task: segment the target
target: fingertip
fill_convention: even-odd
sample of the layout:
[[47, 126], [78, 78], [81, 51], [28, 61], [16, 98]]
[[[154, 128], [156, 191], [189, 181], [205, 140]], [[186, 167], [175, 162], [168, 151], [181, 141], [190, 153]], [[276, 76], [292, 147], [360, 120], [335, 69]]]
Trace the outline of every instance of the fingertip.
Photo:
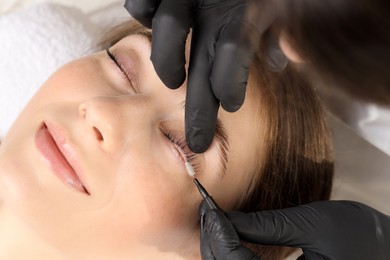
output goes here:
[[[208, 149], [213, 141], [216, 129], [219, 106], [219, 102], [213, 93], [208, 76], [203, 72], [208, 71], [207, 66], [199, 69], [202, 63], [203, 58], [197, 56], [192, 60], [193, 64], [189, 71], [190, 74], [187, 86], [185, 109], [185, 134], [188, 145], [191, 150], [196, 153], [203, 153]], [[198, 67], [198, 70], [193, 69]]]
[[232, 69], [230, 67], [229, 70], [225, 71], [225, 75], [230, 74], [230, 76], [223, 77], [224, 73], [222, 71], [218, 71], [219, 76], [213, 77], [212, 82], [212, 87], [216, 97], [219, 99], [220, 103], [224, 110], [228, 112], [235, 112], [240, 109], [243, 103], [244, 103], [247, 84], [248, 75], [246, 71], [241, 68], [237, 68], [235, 71], [228, 71]]
[[239, 110], [241, 108], [242, 104], [238, 104], [225, 102], [221, 102], [221, 105], [225, 111], [230, 112], [235, 112]]
[[250, 67], [257, 48], [249, 44], [248, 36], [242, 34], [243, 30], [247, 29], [248, 23], [247, 23], [240, 19], [234, 19], [226, 24], [222, 33], [216, 45], [215, 57], [212, 70], [211, 78], [210, 78], [214, 94], [220, 101], [223, 108], [229, 112], [234, 112], [238, 110], [244, 102]]
[[223, 108], [229, 112], [235, 112], [241, 107], [244, 101], [249, 74], [249, 66], [246, 64], [247, 60], [243, 61], [242, 57], [251, 54], [243, 54], [235, 44], [225, 44], [227, 47], [221, 42], [218, 46], [217, 54], [215, 58], [212, 72], [210, 80], [214, 94], [220, 101]]
[[[217, 118], [218, 107], [214, 107], [215, 104], [210, 104], [209, 102], [201, 103], [196, 103], [198, 106], [192, 106], [196, 104], [187, 105], [193, 101], [188, 100], [188, 87], [187, 89], [186, 111], [185, 120], [186, 139], [189, 147], [194, 153], [202, 153], [206, 151], [210, 146], [214, 138]], [[206, 96], [200, 95], [204, 99], [206, 99]], [[205, 110], [206, 106], [209, 109]], [[193, 98], [200, 98], [198, 96]]]
[[246, 84], [247, 83], [236, 84], [220, 82], [219, 83], [215, 85], [217, 86], [213, 85], [213, 89], [215, 92], [217, 97], [220, 101], [220, 103], [224, 110], [228, 112], [235, 112], [240, 109], [245, 100]]
[[280, 72], [284, 70], [288, 65], [289, 61], [286, 55], [285, 55], [280, 47], [279, 41], [279, 37], [276, 37], [276, 35], [271, 35], [265, 39], [265, 47], [264, 49], [265, 53], [263, 53], [264, 59], [266, 64], [268, 68], [271, 72]]
[[[215, 130], [215, 124], [213, 128], [196, 126], [196, 125], [200, 124], [196, 121], [197, 117], [192, 117], [194, 118], [189, 117], [187, 111], [186, 113], [185, 123], [186, 129], [185, 128], [186, 139], [187, 143], [191, 151], [195, 153], [203, 153], [208, 149], [212, 142], [214, 136]], [[204, 120], [206, 118], [200, 118], [200, 120]], [[190, 113], [193, 114], [198, 115], [198, 113]], [[188, 107], [185, 108], [188, 109]]]
[[186, 137], [189, 148], [195, 153], [202, 153], [206, 151], [209, 147], [211, 145], [212, 139], [209, 134], [200, 133], [199, 131], [190, 131], [187, 133], [187, 137]]
[[287, 66], [289, 62], [288, 61], [287, 57], [285, 56], [281, 50], [274, 48], [276, 49], [269, 50], [268, 52], [265, 56], [265, 62], [267, 66], [268, 69], [272, 72], [280, 72], [284, 70]]
[[160, 59], [161, 55], [155, 55], [155, 48], [153, 48], [152, 54], [150, 58], [150, 60], [151, 60], [155, 70], [160, 79], [164, 84], [166, 86], [171, 89], [176, 89], [180, 87], [184, 82], [186, 77], [186, 73], [184, 65], [179, 65], [163, 61]]

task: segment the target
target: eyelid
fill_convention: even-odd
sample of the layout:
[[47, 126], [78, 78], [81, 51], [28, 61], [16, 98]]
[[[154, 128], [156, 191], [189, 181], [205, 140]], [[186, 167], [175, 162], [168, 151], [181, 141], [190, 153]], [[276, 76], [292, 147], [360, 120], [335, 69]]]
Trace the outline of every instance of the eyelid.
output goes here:
[[184, 134], [177, 133], [176, 131], [169, 131], [164, 128], [164, 131], [162, 128], [161, 131], [164, 137], [169, 143], [169, 145], [173, 145], [174, 147], [180, 155], [183, 166], [186, 161], [188, 161], [194, 169], [196, 173], [199, 172], [200, 161], [197, 159], [199, 155], [192, 152], [189, 148], [185, 140], [184, 135]]
[[139, 93], [137, 86], [138, 76], [135, 76], [136, 74], [134, 69], [130, 70], [128, 65], [128, 62], [123, 62], [123, 58], [119, 58], [119, 57], [115, 51], [115, 50], [112, 51], [108, 48], [107, 47], [106, 52], [109, 57], [116, 65], [121, 71], [126, 79], [128, 81], [131, 88], [135, 93]]

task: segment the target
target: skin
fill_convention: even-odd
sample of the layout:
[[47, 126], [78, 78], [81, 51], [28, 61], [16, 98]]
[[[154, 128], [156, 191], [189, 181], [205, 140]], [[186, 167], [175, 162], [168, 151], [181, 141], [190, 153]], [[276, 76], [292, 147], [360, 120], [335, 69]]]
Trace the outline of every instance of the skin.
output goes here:
[[[0, 242], [1, 258], [43, 257], [50, 259], [172, 259], [180, 258], [199, 259], [199, 237], [198, 208], [201, 198], [186, 170], [176, 147], [161, 133], [162, 129], [184, 134], [184, 104], [186, 84], [176, 90], [166, 88], [156, 74], [150, 61], [150, 42], [140, 34], [126, 37], [111, 48], [111, 52], [120, 56], [129, 55], [125, 58], [135, 64], [132, 74], [134, 90], [105, 51], [73, 61], [60, 69], [42, 86], [23, 111], [0, 146]], [[229, 139], [230, 147], [228, 154], [227, 172], [222, 174], [220, 164], [219, 142], [215, 139], [209, 150], [195, 159], [196, 176], [224, 210], [233, 209], [242, 191], [250, 180], [250, 171], [262, 150], [261, 144], [252, 140], [261, 140], [263, 126], [253, 118], [259, 118], [261, 100], [249, 83], [245, 104], [238, 112], [230, 113], [220, 110], [218, 117], [223, 123]], [[43, 122], [56, 127], [63, 133], [67, 144], [71, 145], [81, 169], [79, 173], [90, 194], [82, 193], [59, 179], [48, 166], [36, 145], [36, 134]]]
[[281, 32], [279, 39], [279, 44], [280, 48], [282, 51], [290, 61], [296, 64], [301, 64], [305, 63], [304, 59], [300, 56], [292, 46], [289, 40], [288, 41], [288, 37], [285, 32]]

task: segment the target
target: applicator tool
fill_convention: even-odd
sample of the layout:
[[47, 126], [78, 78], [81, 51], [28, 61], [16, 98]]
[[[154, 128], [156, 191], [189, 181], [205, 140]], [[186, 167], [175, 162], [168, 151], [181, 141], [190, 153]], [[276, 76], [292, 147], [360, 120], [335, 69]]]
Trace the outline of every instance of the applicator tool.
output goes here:
[[219, 207], [214, 200], [208, 193], [206, 190], [199, 182], [195, 177], [193, 180], [199, 191], [201, 195], [208, 205], [210, 209], [220, 209]]
[[195, 173], [194, 169], [191, 164], [187, 161], [186, 160], [185, 165], [188, 175], [194, 179]]
[[219, 207], [211, 196], [210, 196], [206, 190], [195, 177], [195, 172], [191, 164], [187, 161], [186, 160], [185, 165], [186, 169], [189, 176], [192, 177], [192, 178], [200, 193], [203, 198], [211, 209], [220, 209]]

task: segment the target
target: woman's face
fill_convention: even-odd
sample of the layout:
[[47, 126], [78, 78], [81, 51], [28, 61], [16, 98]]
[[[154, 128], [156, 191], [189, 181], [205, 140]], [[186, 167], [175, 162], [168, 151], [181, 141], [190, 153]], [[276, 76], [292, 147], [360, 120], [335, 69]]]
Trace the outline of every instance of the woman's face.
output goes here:
[[[150, 61], [150, 41], [142, 35], [126, 36], [109, 50], [117, 58], [117, 65], [105, 51], [71, 62], [60, 69], [44, 84], [22, 112], [0, 147], [0, 189], [2, 202], [45, 240], [70, 256], [90, 255], [92, 251], [98, 256], [122, 256], [151, 245], [155, 250], [180, 252], [190, 244], [198, 250], [198, 208], [201, 198], [191, 179], [187, 174], [183, 159], [190, 150], [182, 147], [184, 138], [184, 102], [187, 84], [176, 90], [166, 88], [156, 74]], [[262, 128], [255, 119], [258, 113], [259, 100], [249, 86], [245, 104], [237, 113], [219, 112], [219, 123], [223, 124], [229, 143], [227, 154], [226, 172], [223, 171], [223, 155], [221, 141], [217, 137], [206, 153], [194, 156], [191, 161], [196, 170], [196, 176], [223, 209], [232, 209], [250, 178], [249, 173], [255, 163]]]

